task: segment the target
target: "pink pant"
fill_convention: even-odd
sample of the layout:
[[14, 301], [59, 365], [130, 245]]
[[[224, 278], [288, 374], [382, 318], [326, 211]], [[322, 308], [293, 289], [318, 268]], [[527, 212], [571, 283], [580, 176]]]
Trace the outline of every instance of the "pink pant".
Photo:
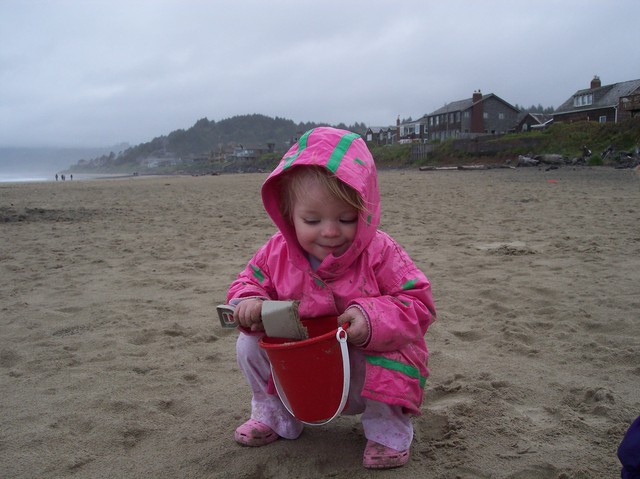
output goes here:
[[[361, 419], [366, 438], [400, 451], [409, 448], [413, 438], [413, 429], [410, 416], [404, 413], [401, 406], [394, 406], [361, 397], [365, 373], [365, 358], [361, 349], [349, 346], [351, 373], [351, 380], [347, 407], [342, 413], [348, 415], [362, 414]], [[268, 393], [268, 387], [271, 371], [266, 352], [257, 344], [260, 337], [240, 333], [236, 344], [238, 364], [248, 382], [253, 394], [251, 418], [270, 426], [279, 436], [289, 439], [296, 439], [302, 432], [304, 424], [289, 413], [277, 395]]]

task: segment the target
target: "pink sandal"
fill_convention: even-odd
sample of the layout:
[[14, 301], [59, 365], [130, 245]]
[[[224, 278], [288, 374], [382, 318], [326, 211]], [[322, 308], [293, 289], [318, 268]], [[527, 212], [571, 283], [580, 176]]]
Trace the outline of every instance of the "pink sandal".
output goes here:
[[270, 427], [258, 421], [250, 419], [235, 430], [235, 441], [245, 446], [258, 447], [263, 446], [276, 441], [279, 437]]
[[409, 459], [409, 449], [402, 451], [398, 451], [378, 443], [371, 440], [368, 440], [364, 453], [363, 460], [364, 467], [370, 469], [386, 469], [400, 467], [407, 463]]

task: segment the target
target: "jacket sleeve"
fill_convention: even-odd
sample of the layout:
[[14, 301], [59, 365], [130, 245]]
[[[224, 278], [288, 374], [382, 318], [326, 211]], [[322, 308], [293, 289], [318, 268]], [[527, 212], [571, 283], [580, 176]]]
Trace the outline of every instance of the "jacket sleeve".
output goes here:
[[413, 262], [406, 251], [388, 235], [384, 235], [385, 241], [382, 247], [381, 254], [377, 255], [372, 265], [381, 295], [376, 297], [357, 298], [349, 304], [356, 304], [366, 311], [370, 326], [370, 342], [366, 345], [365, 350], [384, 352], [401, 350], [408, 344], [421, 340], [430, 324], [435, 320], [436, 314], [430, 283], [425, 275]]
[[231, 302], [231, 300], [252, 297], [259, 297], [271, 299], [276, 299], [276, 293], [270, 272], [268, 261], [269, 256], [273, 254], [274, 244], [277, 240], [274, 236], [258, 250], [230, 286], [227, 293], [227, 303]]

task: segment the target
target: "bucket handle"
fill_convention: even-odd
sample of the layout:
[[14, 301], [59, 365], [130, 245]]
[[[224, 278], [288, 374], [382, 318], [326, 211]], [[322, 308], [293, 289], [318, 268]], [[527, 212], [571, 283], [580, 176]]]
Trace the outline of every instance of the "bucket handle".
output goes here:
[[[341, 325], [336, 332], [336, 338], [340, 345], [341, 352], [343, 363], [343, 390], [340, 403], [336, 411], [332, 417], [324, 421], [314, 422], [300, 421], [307, 425], [314, 426], [319, 426], [327, 424], [341, 414], [347, 402], [350, 384], [350, 368], [349, 355], [347, 341], [347, 333], [346, 329], [349, 323], [345, 323], [344, 328]], [[275, 388], [278, 395], [287, 411], [294, 417], [295, 416], [285, 395], [282, 389], [279, 381], [271, 365], [271, 372]]]

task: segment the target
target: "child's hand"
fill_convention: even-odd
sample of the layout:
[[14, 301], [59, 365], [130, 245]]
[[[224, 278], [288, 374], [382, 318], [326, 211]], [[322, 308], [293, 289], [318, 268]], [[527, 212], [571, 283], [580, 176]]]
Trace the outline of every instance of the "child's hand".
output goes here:
[[346, 310], [343, 314], [338, 317], [338, 325], [340, 326], [346, 322], [350, 323], [347, 331], [348, 341], [355, 345], [360, 346], [366, 342], [369, 336], [369, 330], [368, 321], [360, 310], [354, 306]]
[[234, 317], [237, 322], [242, 326], [253, 331], [263, 331], [264, 329], [261, 318], [262, 300], [255, 298], [251, 298], [239, 302], [235, 308]]

